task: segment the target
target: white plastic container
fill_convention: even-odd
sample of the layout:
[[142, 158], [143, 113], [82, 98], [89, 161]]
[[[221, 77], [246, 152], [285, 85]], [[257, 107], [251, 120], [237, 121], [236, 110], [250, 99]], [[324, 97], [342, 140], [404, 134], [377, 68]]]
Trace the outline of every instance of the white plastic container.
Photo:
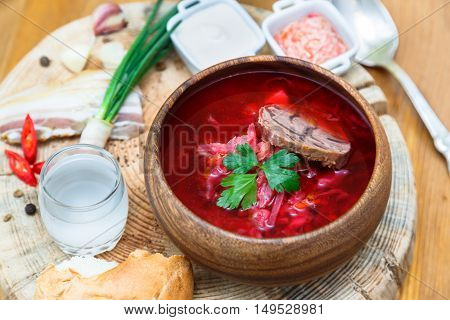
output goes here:
[[327, 1], [319, 0], [312, 1], [306, 0], [281, 0], [273, 3], [273, 9], [274, 13], [264, 20], [262, 27], [265, 36], [268, 43], [276, 55], [285, 56], [286, 55], [273, 36], [291, 23], [298, 20], [311, 13], [317, 13], [322, 15], [328, 19], [333, 25], [348, 47], [349, 49], [344, 53], [321, 64], [321, 66], [339, 75], [344, 73], [351, 67], [351, 60], [357, 52], [359, 46], [357, 38], [343, 17], [335, 7]]
[[168, 21], [167, 27], [169, 31], [178, 21], [182, 22], [170, 36], [177, 52], [192, 73], [196, 73], [214, 64], [233, 58], [254, 55], [259, 52], [265, 43], [265, 37], [258, 25], [241, 6], [236, 0], [183, 0], [178, 5], [178, 13]]

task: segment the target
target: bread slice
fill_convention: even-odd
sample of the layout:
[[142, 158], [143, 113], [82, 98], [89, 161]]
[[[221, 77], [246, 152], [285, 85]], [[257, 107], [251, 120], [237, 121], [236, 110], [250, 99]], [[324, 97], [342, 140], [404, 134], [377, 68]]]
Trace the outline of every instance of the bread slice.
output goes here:
[[154, 299], [161, 300], [192, 299], [194, 284], [191, 264], [188, 259], [183, 256], [172, 256], [167, 258], [160, 254], [152, 254], [143, 250], [136, 250], [122, 263], [109, 262], [93, 258], [73, 258], [68, 262], [57, 266], [50, 264], [39, 276], [36, 283], [35, 299], [66, 300], [78, 300], [85, 299], [89, 300], [100, 299], [129, 300], [147, 300]]

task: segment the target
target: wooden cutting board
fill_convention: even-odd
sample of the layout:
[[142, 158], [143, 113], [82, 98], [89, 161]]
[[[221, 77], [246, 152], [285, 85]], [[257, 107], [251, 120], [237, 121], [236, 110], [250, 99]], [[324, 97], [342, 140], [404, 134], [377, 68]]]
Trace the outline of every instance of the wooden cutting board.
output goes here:
[[[266, 288], [244, 285], [215, 275], [199, 266], [194, 266], [195, 280], [195, 298], [203, 299], [395, 299], [408, 267], [413, 246], [416, 212], [416, 197], [411, 165], [405, 142], [395, 121], [387, 115], [382, 115], [381, 119], [389, 139], [393, 161], [393, 180], [390, 199], [384, 217], [374, 235], [363, 249], [348, 263], [329, 275], [302, 285], [280, 288]], [[37, 190], [26, 186], [11, 174], [3, 154], [4, 148], [9, 147], [0, 141], [0, 285], [6, 298], [13, 299], [31, 299], [34, 292], [34, 280], [48, 263], [56, 263], [68, 258], [51, 240], [38, 215], [28, 216], [23, 212], [26, 203], [37, 203]], [[133, 249], [139, 248], [170, 255], [179, 252], [164, 234], [149, 206], [145, 189], [142, 164], [143, 148], [147, 132], [129, 141], [111, 141], [106, 148], [117, 157], [127, 184], [129, 195], [129, 216], [125, 232], [115, 250], [101, 255], [105, 259], [123, 261]], [[59, 57], [66, 44], [70, 45], [90, 35], [91, 22], [88, 16], [61, 27], [45, 38], [13, 69], [0, 86], [0, 98], [41, 83], [65, 79], [71, 75], [61, 64]], [[159, 108], [174, 89], [190, 76], [182, 61], [173, 53], [155, 70], [146, 75], [140, 86], [146, 97], [143, 101], [144, 118], [147, 130]], [[368, 72], [357, 64], [343, 77], [359, 90], [381, 115], [386, 111], [386, 101], [384, 95]], [[123, 6], [131, 25], [138, 26], [144, 21], [149, 6], [140, 2]], [[78, 137], [40, 144], [38, 160], [45, 160], [55, 151], [65, 145], [77, 143]], [[260, 23], [270, 12], [254, 7], [245, 7], [256, 20]], [[44, 54], [52, 60], [50, 67], [44, 68], [39, 65], [39, 59]], [[12, 195], [17, 188], [24, 192], [24, 197], [16, 198]], [[3, 222], [5, 215], [11, 215], [10, 221]], [[167, 4], [161, 11], [169, 9]]]

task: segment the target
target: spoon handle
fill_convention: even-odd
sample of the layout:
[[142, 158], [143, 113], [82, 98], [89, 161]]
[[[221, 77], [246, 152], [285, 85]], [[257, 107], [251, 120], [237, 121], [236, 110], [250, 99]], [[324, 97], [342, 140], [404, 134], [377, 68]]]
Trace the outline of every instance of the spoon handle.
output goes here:
[[392, 61], [382, 64], [386, 69], [392, 73], [401, 84], [412, 102], [416, 110], [423, 121], [430, 134], [434, 141], [435, 146], [438, 151], [443, 154], [447, 161], [448, 170], [450, 174], [450, 134], [448, 130], [435, 113], [413, 81], [409, 76], [399, 65]]

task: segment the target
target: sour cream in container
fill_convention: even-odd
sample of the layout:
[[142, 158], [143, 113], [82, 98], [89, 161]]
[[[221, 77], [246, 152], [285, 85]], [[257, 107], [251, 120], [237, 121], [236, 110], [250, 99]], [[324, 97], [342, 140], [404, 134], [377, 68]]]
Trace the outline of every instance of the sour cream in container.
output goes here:
[[217, 63], [230, 59], [245, 56], [254, 55], [265, 45], [265, 38], [260, 28], [236, 0], [183, 0], [178, 5], [179, 13], [170, 19], [167, 25], [168, 31], [181, 20], [176, 30], [171, 34], [171, 38], [177, 52], [193, 74]]

